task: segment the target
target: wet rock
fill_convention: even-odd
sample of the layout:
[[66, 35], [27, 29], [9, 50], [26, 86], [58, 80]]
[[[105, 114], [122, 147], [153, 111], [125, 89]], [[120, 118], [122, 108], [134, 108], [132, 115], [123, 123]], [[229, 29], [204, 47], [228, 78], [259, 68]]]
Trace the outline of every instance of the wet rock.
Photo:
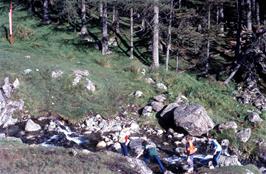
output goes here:
[[143, 108], [142, 115], [145, 117], [150, 117], [152, 114], [152, 106], [146, 106]]
[[167, 86], [162, 83], [157, 83], [156, 86], [157, 89], [161, 91], [167, 91], [168, 90]]
[[232, 121], [228, 121], [230, 122], [223, 123], [219, 125], [218, 129], [221, 131], [225, 130], [232, 129], [236, 132], [238, 127], [236, 122]]
[[134, 92], [133, 95], [133, 96], [137, 98], [142, 97], [143, 93], [144, 92], [138, 90]]
[[163, 103], [154, 101], [150, 103], [152, 104], [151, 105], [154, 111], [157, 112], [158, 112], [163, 109], [164, 105]]
[[25, 129], [25, 131], [29, 132], [33, 132], [41, 130], [41, 126], [30, 119], [26, 122]]
[[56, 79], [62, 77], [62, 75], [65, 73], [61, 70], [56, 70], [52, 71], [52, 74], [51, 75], [53, 79]]
[[166, 100], [166, 96], [162, 94], [160, 95], [154, 96], [153, 99], [158, 102], [162, 103]]
[[192, 105], [188, 105], [177, 107], [174, 111], [174, 116], [175, 126], [177, 127], [181, 127], [187, 131], [190, 135], [195, 136], [200, 136], [207, 133], [212, 129], [214, 128], [214, 123], [210, 117], [208, 116], [207, 111], [203, 108], [205, 107], [198, 105], [194, 104]]
[[219, 161], [219, 165], [220, 167], [229, 166], [241, 166], [241, 163], [239, 161], [237, 156], [236, 155], [232, 156], [229, 156], [221, 155]]
[[107, 145], [105, 141], [101, 141], [97, 143], [96, 148], [99, 149], [103, 149], [107, 147]]
[[260, 117], [258, 113], [254, 112], [250, 112], [252, 113], [249, 113], [248, 117], [247, 117], [250, 122], [255, 124], [263, 122], [263, 121]]
[[251, 129], [249, 128], [245, 128], [247, 129], [244, 129], [236, 133], [237, 138], [242, 142], [244, 142], [244, 143], [248, 141], [251, 136]]

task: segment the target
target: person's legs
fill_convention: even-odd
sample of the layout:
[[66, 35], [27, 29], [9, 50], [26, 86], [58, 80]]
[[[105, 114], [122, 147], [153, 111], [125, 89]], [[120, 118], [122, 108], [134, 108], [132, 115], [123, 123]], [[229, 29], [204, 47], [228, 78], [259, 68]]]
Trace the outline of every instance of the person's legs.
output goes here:
[[148, 154], [146, 152], [144, 155], [144, 159], [143, 159], [146, 164], [148, 164], [149, 158], [150, 158]]
[[213, 160], [213, 165], [215, 168], [218, 164], [218, 161], [220, 157], [221, 153], [221, 150], [219, 153], [218, 151], [216, 155], [214, 155]]
[[128, 156], [128, 151], [127, 147], [125, 143], [120, 143], [121, 145], [121, 151], [124, 156]]
[[161, 173], [164, 173], [165, 170], [163, 165], [161, 161], [159, 156], [154, 156], [154, 158], [158, 164], [160, 168]]

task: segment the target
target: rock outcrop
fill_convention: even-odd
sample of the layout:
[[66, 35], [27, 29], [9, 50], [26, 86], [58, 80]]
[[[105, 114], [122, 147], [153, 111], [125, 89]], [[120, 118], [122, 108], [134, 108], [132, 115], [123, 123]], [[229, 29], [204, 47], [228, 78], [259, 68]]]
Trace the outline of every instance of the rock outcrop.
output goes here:
[[3, 128], [10, 126], [10, 125], [14, 125], [17, 121], [17, 119], [13, 117], [14, 113], [16, 112], [23, 111], [24, 101], [22, 100], [15, 101], [11, 99], [11, 96], [15, 89], [17, 89], [19, 86], [19, 81], [17, 78], [12, 85], [10, 82], [8, 77], [6, 77], [4, 81], [4, 85], [0, 89], [0, 126], [5, 127]]

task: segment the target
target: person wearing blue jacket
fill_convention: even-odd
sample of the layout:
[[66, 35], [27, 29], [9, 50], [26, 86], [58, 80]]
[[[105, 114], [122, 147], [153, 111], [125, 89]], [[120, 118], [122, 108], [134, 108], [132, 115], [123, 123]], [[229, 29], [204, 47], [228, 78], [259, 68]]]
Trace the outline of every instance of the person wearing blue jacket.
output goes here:
[[219, 160], [220, 157], [222, 152], [222, 148], [221, 146], [216, 139], [215, 139], [208, 137], [208, 144], [210, 144], [212, 148], [213, 154], [213, 156], [212, 163], [214, 167], [217, 167]]

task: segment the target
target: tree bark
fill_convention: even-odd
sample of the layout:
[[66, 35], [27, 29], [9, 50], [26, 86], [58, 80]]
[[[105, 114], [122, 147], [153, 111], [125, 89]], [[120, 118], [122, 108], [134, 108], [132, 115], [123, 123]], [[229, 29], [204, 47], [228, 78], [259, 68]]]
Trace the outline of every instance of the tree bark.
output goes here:
[[222, 3], [219, 10], [220, 22], [220, 32], [223, 33], [224, 33], [224, 7]]
[[119, 16], [119, 12], [117, 8], [117, 1], [115, 0], [113, 7], [113, 13], [112, 20], [112, 24], [116, 32], [116, 33], [120, 33], [120, 25]]
[[158, 0], [154, 0], [154, 17], [153, 21], [154, 19], [153, 30], [153, 68], [157, 69], [158, 67], [159, 69], [159, 11]]
[[169, 67], [169, 59], [171, 46], [172, 34], [171, 35], [172, 31], [171, 33], [172, 29], [172, 25], [173, 11], [173, 0], [171, 0], [170, 11], [169, 21], [168, 32], [168, 40], [166, 54], [166, 71], [168, 71]]
[[241, 31], [242, 25], [241, 27], [242, 17], [242, 5], [241, 0], [236, 0], [237, 6], [237, 21], [238, 19], [237, 24], [238, 24], [237, 27], [237, 41], [235, 51], [235, 59], [237, 59], [240, 53], [241, 47]]
[[49, 12], [49, 0], [43, 0], [43, 22], [47, 24], [50, 23], [49, 14], [48, 10]]
[[108, 54], [109, 50], [108, 41], [108, 23], [107, 8], [107, 1], [105, 0], [104, 1], [102, 4], [102, 55], [104, 55]]
[[179, 5], [178, 3], [179, 7], [177, 8], [181, 9], [182, 7], [182, 0], [180, 0], [178, 1]]
[[99, 5], [99, 19], [101, 24], [102, 24], [103, 10], [103, 2], [104, 1], [100, 0]]
[[209, 35], [211, 22], [211, 6], [209, 3], [208, 8], [208, 27], [207, 25], [208, 29], [207, 46], [206, 57], [206, 61], [204, 74], [208, 74], [209, 70], [209, 66], [210, 52], [210, 39]]
[[260, 22], [260, 6], [258, 0], [256, 3], [256, 19], [257, 25], [258, 25], [262, 24]]
[[130, 59], [133, 59], [134, 57], [134, 10], [132, 6], [130, 9]]
[[252, 31], [252, 11], [251, 4], [251, 0], [248, 0], [246, 1], [247, 5], [247, 29], [250, 31]]
[[179, 58], [178, 53], [177, 51], [176, 60], [176, 72], [180, 71], [179, 70]]
[[85, 35], [88, 34], [87, 28], [86, 25], [86, 7], [85, 0], [81, 0], [81, 23], [82, 21], [81, 35]]

